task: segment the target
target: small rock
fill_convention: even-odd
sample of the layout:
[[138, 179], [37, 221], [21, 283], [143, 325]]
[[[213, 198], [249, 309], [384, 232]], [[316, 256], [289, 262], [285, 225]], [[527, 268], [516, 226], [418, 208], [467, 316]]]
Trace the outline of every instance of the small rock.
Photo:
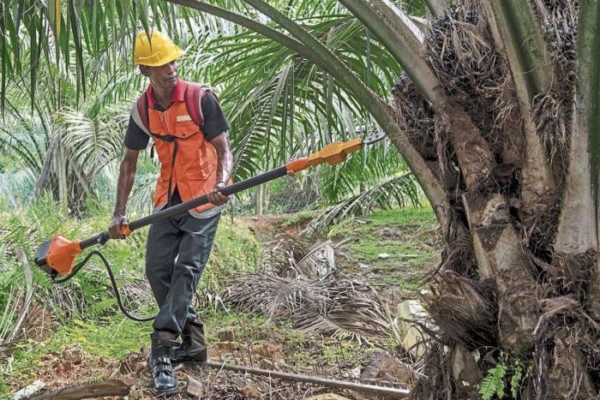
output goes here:
[[408, 386], [413, 382], [416, 376], [409, 366], [398, 359], [383, 352], [378, 352], [373, 355], [360, 376], [361, 379], [369, 380], [373, 379], [396, 383], [401, 383]]
[[235, 340], [235, 335], [233, 330], [229, 329], [224, 329], [226, 330], [221, 330], [217, 332], [217, 338], [222, 342], [234, 342]]
[[189, 376], [187, 378], [186, 393], [189, 395], [196, 397], [200, 397], [204, 395], [205, 394], [204, 385], [203, 383]]
[[126, 385], [130, 387], [133, 387], [136, 381], [134, 377], [130, 375], [125, 375], [121, 377], [122, 382]]
[[84, 354], [82, 348], [78, 345], [72, 345], [68, 346], [63, 350], [62, 357], [64, 361], [74, 364], [80, 364], [84, 359]]
[[431, 321], [426, 311], [418, 300], [406, 300], [398, 305], [397, 317], [395, 318], [395, 322], [400, 332], [402, 346], [407, 350], [419, 357], [423, 356], [426, 349], [425, 342], [428, 336], [418, 324], [423, 324], [430, 330], [434, 331], [438, 329]]
[[378, 256], [379, 259], [385, 259], [389, 258], [389, 254], [387, 253], [380, 253]]

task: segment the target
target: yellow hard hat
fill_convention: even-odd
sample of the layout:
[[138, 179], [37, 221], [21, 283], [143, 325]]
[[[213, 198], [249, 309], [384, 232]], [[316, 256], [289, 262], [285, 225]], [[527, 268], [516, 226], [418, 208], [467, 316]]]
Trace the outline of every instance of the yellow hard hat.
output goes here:
[[141, 65], [154, 67], [164, 65], [184, 55], [185, 51], [175, 45], [171, 39], [163, 33], [153, 30], [149, 31], [150, 41], [145, 31], [139, 32], [135, 39], [134, 50], [134, 66]]

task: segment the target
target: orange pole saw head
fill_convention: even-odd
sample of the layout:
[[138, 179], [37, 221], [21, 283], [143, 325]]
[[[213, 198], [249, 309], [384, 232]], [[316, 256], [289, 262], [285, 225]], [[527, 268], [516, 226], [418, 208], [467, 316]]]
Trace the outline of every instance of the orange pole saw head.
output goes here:
[[288, 173], [291, 172], [296, 173], [307, 168], [325, 163], [334, 166], [346, 160], [348, 154], [360, 150], [363, 146], [375, 143], [385, 139], [385, 132], [382, 130], [363, 139], [359, 138], [344, 142], [337, 142], [331, 143], [320, 150], [305, 157], [290, 161], [285, 166]]
[[80, 244], [80, 240], [71, 241], [59, 235], [43, 243], [38, 250], [35, 256], [35, 263], [44, 271], [54, 277], [58, 274], [65, 275], [70, 273], [75, 263], [75, 259], [82, 251]]
[[306, 157], [290, 161], [286, 165], [287, 171], [296, 173], [309, 167], [326, 163], [333, 166], [338, 164], [344, 161], [349, 153], [356, 151], [362, 148], [363, 143], [362, 139], [358, 138], [347, 142], [335, 142], [326, 146], [321, 150]]

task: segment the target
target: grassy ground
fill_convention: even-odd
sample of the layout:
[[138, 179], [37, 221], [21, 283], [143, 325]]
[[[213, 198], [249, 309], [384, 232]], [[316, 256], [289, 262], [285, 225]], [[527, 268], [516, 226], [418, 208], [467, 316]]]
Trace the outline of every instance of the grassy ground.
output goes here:
[[350, 254], [345, 266], [349, 271], [361, 273], [394, 304], [406, 298], [414, 298], [414, 292], [424, 288], [423, 276], [438, 264], [440, 255], [440, 244], [438, 234], [438, 225], [431, 210], [426, 208], [406, 208], [401, 210], [390, 210], [378, 211], [365, 217], [350, 219], [331, 229], [329, 236], [334, 240], [345, 240]]
[[[224, 218], [214, 252], [200, 287], [202, 308], [210, 347], [210, 359], [268, 369], [280, 369], [340, 379], [351, 379], [368, 364], [373, 354], [382, 350], [400, 356], [402, 352], [393, 340], [358, 342], [344, 336], [333, 338], [294, 330], [288, 322], [276, 323], [261, 316], [224, 307], [219, 301], [218, 292], [236, 275], [253, 269], [260, 258], [260, 243], [282, 231], [293, 233], [300, 231], [307, 221], [307, 213], [287, 216], [235, 219]], [[74, 283], [85, 290], [69, 289], [72, 307], [83, 312], [70, 311], [61, 320], [48, 316], [52, 308], [44, 306], [44, 299], [40, 297], [37, 310], [48, 317], [35, 319], [38, 325], [28, 325], [28, 336], [23, 336], [11, 351], [0, 353], [0, 395], [10, 399], [10, 394], [39, 378], [51, 389], [87, 382], [118, 378], [136, 389], [132, 399], [152, 398], [148, 391], [149, 378], [143, 366], [152, 324], [131, 321], [116, 311], [114, 299], [107, 285], [100, 285], [100, 290], [93, 291], [88, 280], [82, 279]], [[392, 310], [400, 300], [412, 297], [425, 273], [435, 267], [440, 254], [437, 225], [430, 209], [405, 209], [376, 212], [367, 216], [348, 220], [332, 228], [325, 239], [342, 244], [336, 255], [336, 264], [347, 272], [363, 276], [384, 295]], [[293, 384], [249, 377], [239, 374], [179, 370], [177, 374], [182, 385], [189, 377], [210, 383], [213, 393], [241, 393], [240, 397], [227, 397], [221, 394], [221, 398], [297, 398], [298, 393], [317, 394], [323, 390], [309, 384]], [[117, 263], [125, 294], [136, 298], [127, 304], [135, 309], [137, 314], [151, 314], [149, 291], [140, 280], [143, 256], [143, 239], [129, 243], [117, 242], [107, 249], [112, 261]], [[85, 273], [96, 274], [93, 282], [109, 283], [105, 273], [97, 264]], [[363, 398], [355, 393], [345, 392], [348, 398]], [[57, 299], [45, 299], [49, 304]]]

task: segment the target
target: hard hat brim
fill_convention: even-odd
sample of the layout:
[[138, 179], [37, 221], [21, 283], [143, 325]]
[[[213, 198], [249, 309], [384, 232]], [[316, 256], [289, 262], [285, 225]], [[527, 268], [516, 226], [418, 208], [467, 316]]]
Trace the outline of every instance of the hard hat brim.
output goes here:
[[179, 48], [178, 48], [167, 56], [158, 58], [154, 55], [145, 59], [142, 57], [138, 57], [134, 62], [134, 66], [142, 65], [152, 67], [158, 67], [169, 63], [175, 60], [180, 58], [185, 55], [185, 51]]

